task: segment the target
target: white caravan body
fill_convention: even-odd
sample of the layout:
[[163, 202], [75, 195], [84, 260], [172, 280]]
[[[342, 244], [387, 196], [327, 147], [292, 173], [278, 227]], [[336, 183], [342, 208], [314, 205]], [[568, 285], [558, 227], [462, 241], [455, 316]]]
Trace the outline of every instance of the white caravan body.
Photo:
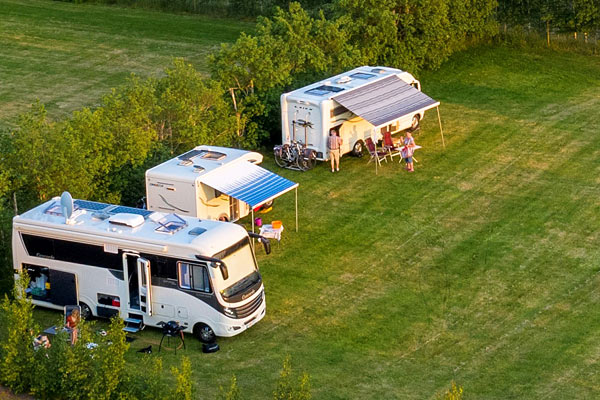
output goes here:
[[[314, 149], [317, 153], [317, 160], [329, 160], [329, 150], [327, 146], [327, 139], [331, 129], [336, 127], [343, 142], [340, 152], [343, 154], [360, 149], [366, 138], [371, 137], [376, 141], [381, 139], [381, 132], [388, 130], [392, 132], [400, 131], [413, 127], [424, 117], [425, 110], [431, 107], [416, 110], [383, 126], [376, 127], [339, 104], [333, 98], [337, 95], [357, 89], [394, 75], [415, 88], [421, 90], [420, 82], [409, 73], [395, 68], [363, 66], [281, 95], [282, 129], [282, 143], [289, 143], [295, 140], [306, 144], [308, 148]], [[309, 122], [309, 127], [304, 123]]]
[[151, 211], [82, 200], [74, 200], [75, 210], [68, 224], [62, 213], [59, 198], [55, 198], [13, 218], [12, 240], [14, 270], [27, 270], [32, 278], [28, 289], [35, 305], [62, 310], [65, 305], [79, 303], [84, 311], [90, 311], [95, 316], [109, 317], [118, 314], [122, 319], [135, 318], [150, 326], [160, 326], [161, 322], [176, 320], [189, 332], [197, 333], [208, 326], [217, 336], [232, 336], [242, 332], [263, 318], [266, 310], [263, 284], [247, 232], [239, 225], [214, 221], [168, 215]]
[[248, 204], [222, 193], [203, 183], [204, 179], [210, 178], [211, 174], [219, 173], [221, 169], [239, 165], [242, 169], [249, 163], [258, 164], [262, 162], [263, 157], [260, 153], [231, 148], [211, 146], [197, 146], [192, 150], [148, 170], [145, 173], [147, 206], [148, 210], [164, 212], [222, 221], [235, 221], [249, 214], [251, 210]]

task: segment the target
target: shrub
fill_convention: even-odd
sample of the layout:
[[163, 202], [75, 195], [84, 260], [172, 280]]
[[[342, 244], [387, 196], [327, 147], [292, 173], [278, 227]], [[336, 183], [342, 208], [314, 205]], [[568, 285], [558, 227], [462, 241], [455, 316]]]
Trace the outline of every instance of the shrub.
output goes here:
[[36, 374], [31, 372], [36, 369], [33, 347], [34, 332], [40, 331], [33, 319], [33, 304], [27, 297], [25, 291], [29, 284], [29, 276], [22, 272], [14, 285], [12, 301], [6, 294], [0, 304], [0, 348], [0, 383], [17, 393], [28, 392]]

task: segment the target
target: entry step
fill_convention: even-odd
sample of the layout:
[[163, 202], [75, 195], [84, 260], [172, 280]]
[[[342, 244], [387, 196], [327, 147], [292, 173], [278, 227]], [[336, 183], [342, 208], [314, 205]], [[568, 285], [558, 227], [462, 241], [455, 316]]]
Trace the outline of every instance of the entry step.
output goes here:
[[143, 319], [137, 318], [135, 317], [137, 316], [131, 316], [125, 319], [124, 318], [125, 326], [122, 330], [129, 333], [136, 333], [143, 329], [145, 326], [143, 322]]

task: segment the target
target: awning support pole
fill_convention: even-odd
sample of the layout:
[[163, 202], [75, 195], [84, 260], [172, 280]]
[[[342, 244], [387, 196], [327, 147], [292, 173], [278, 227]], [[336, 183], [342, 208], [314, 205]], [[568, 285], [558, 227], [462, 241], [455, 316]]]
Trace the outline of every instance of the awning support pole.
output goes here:
[[445, 148], [445, 144], [443, 132], [441, 121], [441, 119], [439, 109], [439, 105], [436, 107], [437, 111], [438, 119], [440, 130], [441, 137], [443, 146], [444, 150]]
[[251, 215], [252, 221], [252, 230], [253, 234], [255, 232], [254, 223], [255, 220], [254, 215], [254, 210], [252, 207], [252, 217]]
[[296, 232], [298, 232], [298, 201], [297, 186], [295, 189], [295, 206], [296, 224]]

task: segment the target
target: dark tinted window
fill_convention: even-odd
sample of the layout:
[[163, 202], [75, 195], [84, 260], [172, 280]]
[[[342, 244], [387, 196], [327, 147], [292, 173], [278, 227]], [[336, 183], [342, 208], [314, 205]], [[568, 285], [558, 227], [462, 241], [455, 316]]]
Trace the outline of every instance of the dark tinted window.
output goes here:
[[62, 261], [113, 269], [122, 270], [122, 260], [120, 255], [105, 252], [103, 246], [93, 245], [56, 239], [39, 237], [33, 235], [23, 234], [22, 237], [27, 251], [29, 255], [33, 256], [56, 259]]
[[154, 277], [170, 279], [177, 279], [177, 260], [172, 258], [148, 254], [141, 254], [141, 257], [146, 258], [150, 263], [151, 272], [151, 276]]

